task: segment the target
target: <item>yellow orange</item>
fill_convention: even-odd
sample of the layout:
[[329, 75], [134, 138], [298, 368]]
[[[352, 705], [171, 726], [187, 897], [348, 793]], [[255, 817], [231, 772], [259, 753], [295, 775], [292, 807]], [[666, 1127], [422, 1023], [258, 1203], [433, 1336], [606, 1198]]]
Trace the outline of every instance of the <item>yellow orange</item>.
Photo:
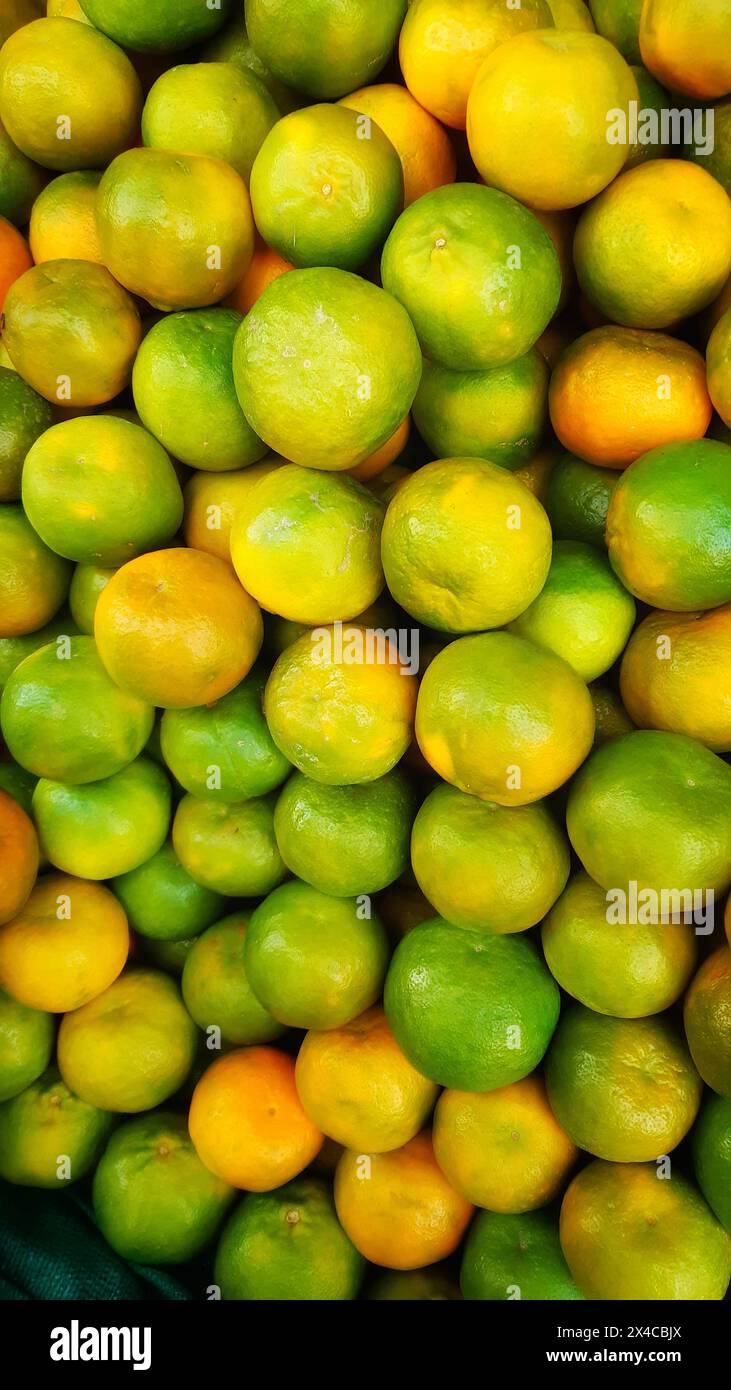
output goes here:
[[91, 170], [63, 174], [51, 181], [36, 199], [31, 214], [29, 233], [30, 250], [36, 263], [66, 258], [103, 263], [96, 225], [96, 197], [101, 175]]
[[646, 0], [641, 13], [639, 37], [642, 62], [657, 79], [667, 87], [702, 100], [722, 97], [731, 90], [731, 10], [726, 0]]
[[720, 754], [731, 750], [731, 603], [705, 612], [651, 612], [635, 630], [625, 650], [620, 673], [620, 689], [628, 714], [637, 726], [688, 735]]
[[340, 103], [374, 120], [394, 146], [401, 161], [404, 181], [404, 206], [408, 205], [432, 189], [454, 181], [456, 174], [456, 158], [448, 135], [439, 122], [400, 84], [386, 83], [360, 89], [341, 99]]
[[231, 529], [239, 508], [256, 482], [284, 463], [278, 456], [272, 454], [260, 462], [232, 472], [193, 472], [184, 489], [185, 506], [184, 533], [186, 546], [206, 552], [230, 563], [231, 558], [230, 543]]

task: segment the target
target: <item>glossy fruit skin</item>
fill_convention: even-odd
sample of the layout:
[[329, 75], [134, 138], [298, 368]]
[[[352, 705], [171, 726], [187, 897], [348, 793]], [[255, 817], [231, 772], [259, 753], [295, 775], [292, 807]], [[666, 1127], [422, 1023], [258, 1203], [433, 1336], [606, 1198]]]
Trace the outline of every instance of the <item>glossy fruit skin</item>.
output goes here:
[[415, 819], [411, 842], [411, 863], [418, 883], [439, 914], [457, 927], [500, 934], [523, 931], [540, 921], [566, 885], [570, 860], [567, 842], [543, 802], [524, 807], [505, 807], [471, 796], [443, 783], [428, 794]]
[[155, 970], [134, 969], [124, 973], [114, 984], [87, 1004], [63, 1017], [58, 1042], [58, 1062], [62, 1075], [74, 1093], [103, 1109], [128, 1114], [152, 1109], [177, 1091], [190, 1072], [195, 1055], [196, 1029], [183, 1006], [178, 987], [169, 977]]
[[23, 907], [33, 888], [39, 865], [39, 850], [36, 832], [29, 816], [14, 795], [3, 789], [0, 793], [0, 848], [3, 852], [0, 867], [0, 925], [12, 920]]
[[583, 541], [604, 548], [606, 519], [610, 498], [619, 476], [616, 470], [598, 467], [570, 454], [559, 457], [548, 481], [545, 504], [555, 539]]
[[95, 1218], [107, 1242], [121, 1258], [147, 1264], [179, 1264], [197, 1255], [211, 1241], [233, 1196], [232, 1189], [206, 1169], [196, 1154], [188, 1134], [185, 1117], [159, 1111], [124, 1123], [111, 1137], [95, 1171], [92, 1194]]
[[[691, 443], [674, 443], [647, 452], [626, 470], [614, 489], [608, 509], [606, 531], [610, 562], [623, 583], [635, 596], [654, 607], [683, 612], [716, 607], [731, 600], [731, 563], [724, 546], [718, 543], [731, 524], [731, 445], [705, 438]], [[668, 560], [661, 562], [659, 546]]]
[[642, 61], [666, 85], [698, 99], [713, 99], [726, 95], [731, 88], [731, 59], [728, 54], [731, 43], [731, 23], [726, 5], [720, 0], [699, 4], [697, 0], [688, 0], [679, 6], [670, 0], [648, 0], [640, 16], [639, 39]]
[[[234, 344], [233, 373], [239, 400], [250, 425], [272, 449], [302, 466], [334, 471], [354, 467], [386, 441], [408, 413], [422, 373], [418, 341], [407, 313], [392, 296], [356, 276], [333, 267], [292, 271], [279, 277], [264, 291], [241, 325]], [[328, 332], [323, 336], [322, 313], [328, 317]]]
[[684, 734], [697, 739], [715, 752], [723, 753], [731, 750], [731, 705], [727, 680], [718, 678], [727, 671], [731, 655], [731, 605], [727, 604], [706, 612], [680, 614], [668, 611], [652, 612], [638, 625], [625, 649], [620, 670], [620, 685], [625, 705], [636, 726]]
[[270, 1194], [250, 1194], [244, 1198], [226, 1225], [217, 1250], [214, 1277], [220, 1287], [224, 1300], [344, 1301], [356, 1298], [366, 1265], [338, 1222], [331, 1194], [325, 1184], [314, 1178], [301, 1177]]
[[557, 1119], [581, 1148], [601, 1158], [617, 1162], [643, 1162], [671, 1152], [692, 1127], [700, 1104], [702, 1084], [683, 1040], [665, 1020], [656, 1018], [624, 1020], [598, 1015], [576, 1003], [564, 1011], [546, 1060], [546, 1081], [549, 1100]]
[[170, 818], [170, 785], [163, 771], [147, 757], [139, 757], [116, 773], [99, 781], [76, 786], [43, 778], [37, 784], [33, 798], [33, 811], [42, 849], [56, 867], [76, 876], [96, 880], [111, 878], [135, 868], [158, 851], [167, 836]]
[[133, 362], [141, 337], [140, 316], [132, 299], [104, 266], [87, 261], [60, 259], [31, 268], [12, 285], [5, 302], [4, 345], [21, 376], [46, 399], [55, 404], [81, 406], [104, 404], [123, 390], [130, 380]]
[[[606, 889], [625, 889], [633, 880], [639, 889], [710, 889], [723, 894], [731, 878], [729, 815], [731, 808], [731, 773], [725, 763], [702, 745], [682, 735], [640, 729], [611, 740], [594, 751], [571, 785], [567, 810], [567, 829], [572, 843], [587, 872]], [[645, 791], [651, 776], [657, 794], [650, 804]]]
[[[60, 171], [102, 167], [134, 141], [142, 104], [141, 84], [126, 54], [100, 32], [82, 24], [71, 29], [65, 20], [45, 18], [23, 27], [5, 43], [0, 61], [0, 113], [10, 137], [27, 156], [46, 167]], [[104, 90], [103, 105], [94, 100], [95, 91]]]
[[729, 387], [729, 366], [731, 359], [731, 311], [726, 311], [715, 325], [707, 346], [708, 389], [715, 408], [727, 426], [731, 420], [731, 387]]
[[560, 1219], [561, 1246], [572, 1274], [584, 1297], [591, 1300], [722, 1300], [731, 1274], [731, 1243], [695, 1187], [676, 1171], [670, 1181], [658, 1179], [656, 1164], [620, 1164], [594, 1160], [575, 1177], [564, 1196]]
[[729, 1018], [731, 1014], [731, 948], [723, 945], [704, 961], [691, 984], [684, 1001], [684, 1024], [691, 1053], [696, 1066], [706, 1084], [727, 1100], [731, 1099], [731, 1047], [729, 1043]]
[[386, 971], [388, 946], [384, 928], [374, 912], [365, 916], [357, 899], [331, 897], [295, 879], [276, 888], [252, 913], [245, 943], [245, 967], [252, 989], [265, 1008], [282, 1023], [299, 1028], [325, 1028], [341, 1026], [359, 1015], [378, 998]]
[[54, 1024], [52, 1016], [46, 1012], [29, 1008], [14, 999], [4, 991], [0, 989], [0, 1103], [7, 1101], [23, 1091], [44, 1072], [51, 1058], [54, 1040]]
[[4, 367], [0, 367], [0, 502], [9, 502], [19, 500], [21, 493], [21, 477], [24, 460], [33, 443], [53, 424], [54, 418], [48, 403], [16, 373]]
[[[559, 1016], [558, 988], [529, 943], [516, 936], [494, 936], [466, 931], [435, 918], [413, 929], [397, 946], [387, 975], [384, 994], [385, 1012], [399, 1045], [418, 1070], [438, 1084], [456, 1089], [487, 1091], [523, 1078], [537, 1066], [547, 1047]], [[516, 1026], [520, 1033], [509, 1033]]]
[[261, 459], [267, 449], [248, 424], [236, 399], [231, 362], [233, 342], [242, 319], [234, 310], [215, 307], [170, 314], [154, 325], [141, 344], [133, 368], [132, 385], [136, 408], [144, 425], [174, 457], [195, 468], [218, 473], [244, 468]]
[[270, 472], [283, 464], [278, 455], [267, 454], [261, 461], [238, 469], [223, 472], [195, 471], [184, 487], [185, 510], [184, 535], [186, 545], [190, 548], [207, 552], [230, 563], [230, 538], [232, 526], [239, 507], [250, 489]]
[[[508, 363], [530, 350], [555, 312], [562, 285], [557, 253], [549, 236], [528, 210], [501, 191], [458, 182], [429, 192], [401, 214], [388, 238], [382, 255], [381, 270], [384, 288], [404, 305], [412, 320], [425, 355], [456, 371], [484, 370]], [[521, 270], [505, 266], [505, 246], [521, 246]]]
[[112, 1118], [81, 1098], [65, 1085], [55, 1065], [50, 1067], [20, 1093], [0, 1106], [0, 1177], [17, 1185], [60, 1190], [84, 1176], [93, 1167], [112, 1124]]
[[255, 157], [265, 137], [279, 118], [279, 111], [273, 98], [256, 76], [229, 63], [197, 63], [168, 68], [154, 83], [147, 97], [142, 114], [142, 135], [145, 146], [219, 158], [230, 164], [247, 184]]
[[[224, 802], [238, 802], [265, 795], [280, 785], [291, 771], [291, 765], [272, 740], [262, 710], [265, 676], [258, 667], [254, 667], [241, 683], [219, 700], [190, 709], [165, 710], [161, 723], [161, 747], [166, 763], [177, 780], [193, 796]], [[211, 770], [219, 757], [220, 779], [212, 780]]]
[[155, 940], [174, 941], [193, 938], [217, 920], [224, 906], [224, 897], [193, 881], [180, 862], [169, 841], [154, 855], [136, 868], [112, 880], [111, 888], [126, 912], [131, 927], [140, 935]]
[[273, 827], [274, 802], [271, 796], [234, 803], [216, 802], [186, 795], [178, 805], [173, 824], [173, 841], [177, 855], [192, 878], [213, 892], [228, 897], [260, 897], [272, 891], [286, 875], [286, 869], [278, 850]]
[[298, 1054], [295, 1073], [298, 1093], [307, 1113], [329, 1138], [356, 1152], [378, 1153], [399, 1149], [416, 1135], [428, 1120], [437, 1095], [437, 1087], [414, 1068], [397, 1045], [382, 1009], [373, 1007], [340, 1028], [308, 1032]]
[[223, 1039], [229, 1043], [250, 1045], [270, 1042], [284, 1033], [284, 1027], [260, 1003], [252, 991], [246, 975], [244, 951], [248, 919], [241, 913], [234, 913], [216, 922], [193, 941], [187, 954], [182, 972], [181, 988], [188, 1012], [201, 1029], [218, 1028]]
[[20, 505], [6, 504], [0, 508], [0, 553], [4, 559], [0, 577], [0, 638], [16, 638], [35, 633], [51, 621], [66, 598], [71, 578], [71, 565], [46, 547], [33, 530]]
[[291, 872], [321, 891], [336, 896], [348, 897], [380, 891], [406, 871], [409, 865], [409, 838], [415, 807], [414, 794], [404, 774], [397, 767], [382, 777], [358, 786], [342, 787], [327, 786], [294, 771], [279, 795], [274, 813], [274, 827], [280, 852]]
[[264, 139], [251, 171], [250, 191], [256, 225], [265, 242], [297, 268], [328, 265], [355, 271], [381, 246], [403, 206], [403, 175], [400, 160], [391, 142], [377, 124], [364, 125], [362, 116], [346, 107], [321, 104], [295, 111], [282, 118]]
[[92, 24], [126, 47], [145, 52], [174, 51], [199, 42], [215, 33], [225, 21], [231, 9], [231, 0], [223, 0], [215, 7], [202, 6], [195, 0], [161, 0], [152, 8], [143, 0], [100, 0], [80, 0], [82, 9]]
[[683, 922], [640, 923], [617, 927], [607, 921], [607, 894], [581, 870], [571, 880], [544, 920], [541, 931], [543, 950], [551, 973], [564, 990], [594, 1012], [618, 1018], [646, 1017], [663, 1011], [680, 998], [694, 970], [698, 948], [691, 928]]
[[47, 175], [38, 165], [19, 150], [0, 121], [0, 215], [18, 227], [26, 226], [34, 202], [44, 187]]
[[549, 373], [545, 360], [535, 347], [503, 367], [495, 367], [486, 371], [458, 372], [425, 359], [420, 386], [414, 402], [413, 418], [419, 432], [436, 458], [479, 457], [513, 470], [534, 456], [544, 434]]
[[456, 174], [456, 160], [447, 132], [403, 87], [395, 83], [386, 83], [362, 88], [342, 98], [340, 104], [370, 117], [391, 141], [401, 161], [404, 184], [404, 207], [434, 188], [453, 181]]
[[517, 1215], [485, 1211], [478, 1214], [468, 1236], [461, 1266], [460, 1282], [464, 1298], [473, 1301], [503, 1301], [519, 1296], [521, 1300], [581, 1300], [583, 1296], [572, 1279], [560, 1246], [556, 1221], [552, 1213], [540, 1211]]
[[246, 25], [252, 46], [258, 57], [280, 81], [312, 98], [331, 100], [342, 96], [376, 77], [385, 64], [395, 44], [406, 10], [406, 0], [386, 0], [376, 9], [365, 0], [303, 0], [294, 13], [288, 0], [246, 0]]
[[727, 1232], [731, 1235], [731, 1100], [715, 1095], [709, 1095], [704, 1103], [692, 1134], [692, 1145], [694, 1168], [697, 1182], [710, 1207]]
[[33, 204], [29, 229], [29, 242], [35, 263], [62, 258], [83, 259], [102, 263], [95, 218], [96, 197], [101, 174], [94, 170], [80, 170], [58, 175], [46, 187]]
[[478, 1094], [455, 1090], [444, 1090], [438, 1100], [434, 1118], [433, 1141], [437, 1161], [453, 1186], [477, 1206], [504, 1213], [520, 1213], [545, 1206], [560, 1192], [579, 1152], [550, 1110], [542, 1078], [534, 1075], [488, 1093]]

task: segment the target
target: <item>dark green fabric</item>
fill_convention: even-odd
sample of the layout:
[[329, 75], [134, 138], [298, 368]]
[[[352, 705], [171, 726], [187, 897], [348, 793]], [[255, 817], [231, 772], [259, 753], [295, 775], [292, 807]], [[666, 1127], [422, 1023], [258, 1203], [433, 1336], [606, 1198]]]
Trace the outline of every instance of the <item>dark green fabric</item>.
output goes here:
[[[16, 1186], [0, 1181], [0, 1300], [182, 1300], [194, 1298], [192, 1292], [177, 1276], [152, 1268], [127, 1264], [118, 1258], [106, 1243], [95, 1224], [86, 1197], [75, 1191], [56, 1193]], [[196, 1280], [197, 1288], [206, 1287]]]

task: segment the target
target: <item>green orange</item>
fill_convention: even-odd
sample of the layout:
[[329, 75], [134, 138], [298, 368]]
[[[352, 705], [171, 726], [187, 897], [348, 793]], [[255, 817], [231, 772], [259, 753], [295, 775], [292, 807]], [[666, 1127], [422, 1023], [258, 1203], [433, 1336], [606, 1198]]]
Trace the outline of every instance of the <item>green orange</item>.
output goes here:
[[[568, 835], [587, 872], [605, 889], [626, 891], [633, 881], [638, 891], [648, 889], [659, 895], [672, 889], [686, 895], [709, 890], [722, 894], [731, 882], [731, 770], [718, 756], [687, 736], [643, 729], [611, 739], [593, 752], [572, 783], [567, 810]], [[646, 903], [653, 912], [651, 895]]]
[[629, 62], [640, 62], [639, 29], [643, 0], [589, 0], [589, 5], [597, 32], [609, 40]]
[[683, 160], [653, 159], [623, 173], [582, 211], [575, 236], [574, 255], [579, 285], [601, 315], [625, 326], [647, 329], [664, 329], [708, 306], [722, 289], [731, 269], [731, 206], [725, 190], [702, 168]]
[[345, 271], [328, 267], [288, 272], [271, 283], [251, 309], [238, 332], [234, 346], [233, 372], [238, 397], [250, 425], [271, 448], [296, 464], [326, 470], [352, 468], [388, 440], [410, 409], [421, 375], [421, 358], [412, 323], [403, 307], [381, 289]]
[[165, 450], [146, 431], [124, 419], [109, 415], [79, 417], [53, 426], [31, 447], [24, 464], [22, 485], [24, 510], [37, 533], [55, 552], [80, 563], [116, 567], [146, 551], [156, 549], [172, 539], [182, 520], [183, 499], [176, 473]]
[[60, 1190], [84, 1176], [94, 1165], [111, 1127], [111, 1117], [79, 1096], [65, 1084], [55, 1067], [51, 1067], [19, 1094], [0, 1105], [0, 1177], [14, 1184]]
[[179, 804], [173, 824], [173, 844], [183, 866], [195, 881], [215, 893], [230, 897], [258, 897], [270, 892], [286, 876], [286, 869], [277, 847], [273, 824], [273, 797], [254, 797], [238, 803], [229, 803], [186, 795]]
[[223, 0], [211, 6], [202, 4], [197, 0], [157, 0], [153, 8], [144, 0], [82, 0], [81, 7], [93, 25], [126, 47], [145, 52], [170, 52], [198, 43], [216, 33], [227, 17], [231, 8], [231, 0]]
[[236, 396], [231, 363], [233, 344], [242, 317], [232, 309], [214, 308], [177, 313], [161, 318], [145, 337], [135, 360], [132, 381], [135, 405], [143, 424], [176, 458], [194, 468], [214, 472], [243, 468], [261, 459], [267, 449], [246, 421]]
[[625, 472], [613, 492], [607, 516], [607, 540], [611, 564], [627, 589], [653, 607], [684, 611], [715, 607], [731, 599], [731, 557], [724, 541], [731, 523], [731, 446], [705, 438], [694, 442], [665, 445], [642, 456]]
[[519, 806], [538, 800], [557, 789], [574, 773], [589, 752], [594, 734], [594, 713], [587, 687], [560, 657], [513, 633], [497, 632], [464, 637], [442, 648], [428, 667], [421, 681], [416, 716], [416, 734], [421, 751], [437, 774], [460, 790], [506, 806]]
[[559, 457], [548, 482], [545, 506], [556, 539], [587, 542], [600, 547], [605, 546], [605, 529], [607, 512], [612, 492], [620, 475], [615, 469], [599, 467], [567, 453]]
[[481, 1095], [457, 1090], [443, 1090], [436, 1106], [433, 1137], [435, 1157], [453, 1186], [474, 1204], [497, 1212], [518, 1213], [544, 1206], [558, 1194], [578, 1157], [578, 1149], [557, 1121], [549, 1105], [542, 1079], [536, 1074]]
[[35, 533], [19, 504], [0, 505], [0, 638], [18, 638], [44, 627], [55, 615], [67, 596], [71, 575], [71, 565], [48, 548]]
[[364, 87], [342, 98], [340, 104], [369, 117], [384, 133], [392, 143], [401, 161], [404, 184], [404, 206], [408, 205], [434, 188], [453, 181], [456, 173], [456, 159], [449, 136], [437, 120], [400, 84], [389, 82]]
[[81, 260], [54, 260], [32, 268], [14, 282], [6, 297], [3, 342], [17, 371], [42, 397], [61, 406], [91, 406], [109, 401], [127, 386], [141, 335], [140, 319], [134, 302], [104, 266]]
[[366, 1265], [338, 1221], [331, 1193], [323, 1181], [303, 1176], [273, 1192], [247, 1195], [228, 1221], [217, 1250], [213, 1276], [224, 1300], [271, 1301], [342, 1301], [356, 1299]]
[[281, 1034], [285, 1029], [259, 1002], [249, 984], [245, 968], [244, 951], [248, 921], [243, 913], [233, 913], [210, 926], [191, 944], [183, 966], [181, 986], [186, 1008], [199, 1027], [207, 1032], [218, 1029], [224, 1042], [249, 1045], [270, 1042]]
[[245, 967], [250, 986], [264, 1007], [282, 1023], [299, 1028], [333, 1028], [349, 1022], [373, 1004], [380, 994], [388, 959], [386, 932], [368, 901], [331, 897], [296, 879], [275, 889], [252, 913], [245, 943]]
[[316, 625], [352, 618], [362, 613], [378, 596], [384, 584], [380, 547], [384, 510], [381, 502], [353, 478], [321, 473], [289, 463], [267, 474], [242, 500], [230, 532], [231, 560], [242, 584], [264, 609], [294, 621]]
[[337, 98], [374, 79], [385, 64], [396, 42], [406, 11], [406, 0], [384, 0], [375, 11], [369, 0], [304, 0], [294, 10], [288, 0], [247, 0], [246, 21], [249, 38], [258, 57], [281, 82], [319, 100]]
[[622, 1163], [652, 1160], [670, 1153], [690, 1130], [701, 1102], [702, 1084], [684, 1041], [670, 1022], [663, 1018], [611, 1018], [574, 1003], [563, 1012], [546, 1060], [546, 1082], [549, 1101], [556, 1118], [577, 1145], [600, 1158]]
[[471, 796], [443, 783], [428, 794], [414, 821], [411, 844], [412, 869], [424, 894], [439, 914], [456, 926], [500, 934], [525, 930], [541, 920], [563, 889], [569, 872], [569, 848], [563, 833], [542, 801], [529, 806], [506, 807]]
[[103, 260], [115, 277], [131, 292], [148, 300], [156, 308], [171, 310], [200, 307], [215, 303], [232, 290], [251, 260], [254, 247], [254, 230], [248, 193], [242, 179], [228, 163], [207, 156], [175, 154], [163, 149], [135, 148], [117, 156], [104, 172], [98, 192], [97, 221]]
[[731, 425], [731, 311], [726, 311], [716, 324], [707, 345], [708, 388], [714, 407], [726, 425]]
[[[59, 170], [101, 168], [135, 141], [142, 103], [140, 82], [127, 55], [104, 35], [90, 26], [47, 17], [24, 26], [5, 42], [0, 60], [0, 116], [12, 140], [25, 155], [46, 167]], [[98, 101], [101, 90], [104, 94], [103, 102]]]
[[145, 145], [178, 153], [206, 155], [226, 161], [248, 183], [253, 162], [263, 141], [280, 116], [273, 98], [256, 76], [229, 62], [197, 62], [168, 68], [154, 83], [147, 96], [142, 114], [142, 137]]
[[100, 595], [114, 573], [116, 569], [93, 564], [77, 564], [74, 570], [69, 591], [69, 609], [74, 622], [79, 631], [87, 635], [93, 635], [96, 606]]
[[421, 623], [446, 632], [461, 633], [501, 626], [522, 612], [541, 591], [549, 571], [551, 532], [544, 509], [523, 483], [497, 464], [481, 458], [444, 458], [421, 467], [409, 477], [390, 502], [383, 527], [382, 556], [387, 583], [394, 600]]
[[475, 184], [459, 183], [441, 187], [425, 195], [401, 214], [386, 242], [381, 263], [383, 287], [404, 305], [411, 318], [426, 356], [456, 371], [484, 370], [514, 361], [533, 346], [557, 309], [561, 288], [561, 274], [557, 255], [551, 238], [529, 210], [501, 191]]
[[540, 352], [534, 348], [508, 364], [483, 371], [456, 371], [428, 360], [424, 361], [421, 381], [413, 406], [413, 418], [419, 432], [436, 458], [479, 457], [513, 470], [533, 457], [541, 442], [547, 420], [548, 367]]
[[664, 1011], [681, 996], [694, 970], [697, 950], [692, 928], [683, 921], [646, 921], [637, 913], [638, 920], [616, 921], [611, 912], [606, 892], [583, 872], [578, 871], [547, 915], [541, 931], [543, 949], [548, 966], [561, 988], [595, 1012], [621, 1018], [644, 1017]]
[[518, 936], [502, 936], [466, 931], [435, 917], [410, 931], [397, 946], [385, 981], [384, 1002], [387, 1019], [402, 1050], [417, 1069], [436, 1083], [461, 1090], [488, 1091], [518, 1081], [535, 1069], [547, 1048], [559, 1015], [559, 990], [530, 942]]
[[233, 1195], [230, 1187], [207, 1170], [195, 1152], [184, 1117], [168, 1112], [158, 1112], [128, 1121], [113, 1133], [95, 1171], [92, 1192], [94, 1215], [106, 1241], [120, 1258], [153, 1265], [178, 1264], [196, 1256], [213, 1238]]
[[47, 174], [17, 147], [0, 121], [0, 215], [18, 227], [24, 227], [28, 222], [32, 206], [45, 184]]
[[185, 1080], [193, 1064], [197, 1031], [183, 1005], [177, 985], [167, 976], [154, 970], [136, 969], [123, 974], [120, 979], [88, 1003], [63, 1017], [58, 1042], [58, 1064], [65, 1082], [76, 1095], [103, 1110], [131, 1113], [154, 1108], [174, 1093]]
[[338, 627], [324, 627], [305, 633], [284, 650], [273, 666], [264, 694], [264, 713], [275, 743], [288, 760], [313, 779], [333, 786], [370, 782], [390, 771], [405, 753], [411, 741], [416, 700], [416, 677], [402, 667], [398, 647], [386, 636], [379, 642], [377, 630], [349, 624]]
[[704, 962], [691, 983], [684, 1002], [684, 1025], [691, 1053], [696, 1066], [706, 1084], [726, 1099], [731, 1099], [731, 1031], [728, 1026], [731, 1016], [731, 949], [726, 944], [715, 950]]
[[265, 242], [292, 264], [300, 268], [328, 265], [355, 271], [381, 246], [403, 206], [404, 186], [402, 169], [398, 154], [380, 127], [358, 113], [342, 105], [317, 104], [295, 111], [279, 120], [263, 141], [251, 171], [250, 191], [256, 225]]
[[711, 1095], [705, 1100], [693, 1131], [692, 1140], [693, 1159], [696, 1179], [709, 1205], [727, 1232], [731, 1235], [731, 1099], [725, 1099], [717, 1095]]
[[54, 1020], [50, 1014], [21, 1004], [0, 988], [0, 1102], [5, 1102], [21, 1092], [41, 1075], [49, 1063], [54, 1044]]
[[579, 1300], [583, 1297], [572, 1278], [561, 1248], [555, 1216], [550, 1212], [534, 1211], [524, 1214], [501, 1214], [491, 1211], [479, 1212], [468, 1235], [461, 1267], [460, 1282], [464, 1298], [473, 1301], [560, 1301]]
[[620, 1164], [594, 1160], [575, 1177], [564, 1198], [560, 1220], [561, 1245], [572, 1274], [585, 1298], [593, 1300], [723, 1300], [731, 1274], [731, 1242], [694, 1186], [677, 1171], [663, 1178], [654, 1164]]
[[264, 673], [256, 666], [240, 685], [219, 700], [191, 709], [165, 710], [161, 725], [161, 746], [164, 759], [178, 782], [194, 796], [221, 802], [238, 802], [269, 793], [286, 778], [291, 765], [272, 740], [262, 709], [262, 698], [265, 681]]
[[555, 542], [549, 572], [541, 592], [525, 610], [508, 625], [510, 630], [561, 656], [584, 681], [592, 681], [609, 669], [624, 649], [634, 624], [636, 613], [634, 600], [617, 578], [605, 556], [593, 544], [568, 540]]
[[415, 806], [415, 796], [403, 772], [397, 768], [381, 777], [357, 786], [332, 786], [315, 781], [295, 770], [278, 796], [274, 816], [274, 827], [280, 852], [290, 872], [321, 891], [340, 897], [356, 896], [380, 891], [398, 878], [409, 867], [409, 839]]
[[33, 443], [53, 424], [54, 418], [49, 404], [15, 372], [0, 366], [0, 502], [16, 501], [21, 496], [21, 477], [24, 460]]
[[157, 940], [176, 940], [193, 938], [217, 919], [224, 905], [223, 897], [193, 880], [180, 862], [171, 843], [166, 843], [159, 851], [136, 868], [112, 880], [112, 889], [125, 910], [130, 925], [139, 935]]
[[163, 771], [147, 757], [139, 757], [120, 771], [101, 780], [77, 786], [43, 778], [37, 784], [33, 798], [33, 812], [43, 852], [54, 865], [67, 873], [94, 880], [111, 878], [133, 869], [157, 852], [166, 838], [170, 816], [170, 785]]

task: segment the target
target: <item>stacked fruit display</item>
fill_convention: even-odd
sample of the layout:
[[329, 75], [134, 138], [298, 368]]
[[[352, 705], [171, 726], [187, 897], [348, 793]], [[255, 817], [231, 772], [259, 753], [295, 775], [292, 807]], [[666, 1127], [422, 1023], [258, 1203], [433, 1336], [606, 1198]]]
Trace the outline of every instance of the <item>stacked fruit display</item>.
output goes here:
[[61, 1192], [79, 1182], [113, 1251], [136, 1264], [207, 1268], [193, 1296], [232, 1299], [723, 1299], [731, 1277], [731, 912], [722, 926], [731, 856], [731, 5], [717, 0], [217, 0], [47, 0], [10, 0], [0, 35], [0, 1179]]

